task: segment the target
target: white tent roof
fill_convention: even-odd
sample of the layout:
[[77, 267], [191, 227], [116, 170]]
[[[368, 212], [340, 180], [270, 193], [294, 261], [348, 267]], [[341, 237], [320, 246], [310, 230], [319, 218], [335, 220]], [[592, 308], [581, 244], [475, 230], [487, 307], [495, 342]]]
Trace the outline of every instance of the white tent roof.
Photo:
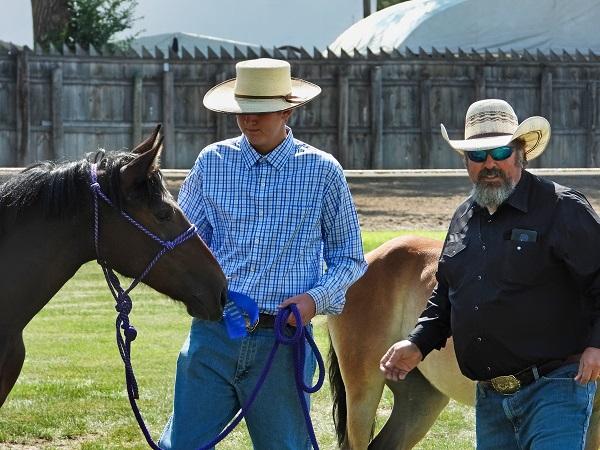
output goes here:
[[195, 46], [206, 55], [209, 46], [219, 55], [221, 46], [233, 56], [234, 46], [245, 52], [248, 47], [256, 51], [260, 51], [260, 47], [254, 44], [195, 34], [191, 33], [174, 32], [140, 37], [133, 40], [131, 47], [140, 53], [143, 46], [153, 54], [156, 46], [167, 56], [174, 38], [177, 38], [179, 51], [178, 52], [181, 56], [181, 49], [184, 48], [193, 55]]
[[412, 0], [383, 9], [356, 23], [341, 34], [329, 47], [336, 53], [342, 49], [351, 54], [355, 48], [363, 54], [369, 48], [376, 54], [380, 48], [387, 52], [397, 49], [417, 50], [420, 46], [428, 52], [433, 48], [440, 50], [447, 48], [455, 52], [460, 48], [466, 51], [501, 50], [532, 51], [539, 49], [545, 53], [549, 51], [574, 53], [576, 49], [585, 53], [590, 49], [595, 53], [600, 53], [600, 34], [598, 28], [600, 21], [600, 2], [596, 0]]

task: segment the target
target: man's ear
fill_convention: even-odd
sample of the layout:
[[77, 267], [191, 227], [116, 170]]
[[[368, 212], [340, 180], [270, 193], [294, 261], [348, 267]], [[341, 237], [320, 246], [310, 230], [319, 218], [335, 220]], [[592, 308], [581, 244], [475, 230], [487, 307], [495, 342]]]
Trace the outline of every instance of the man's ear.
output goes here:
[[292, 114], [293, 110], [294, 109], [287, 109], [289, 110], [282, 111], [282, 116], [284, 123], [288, 124], [287, 123]]
[[120, 170], [120, 179], [121, 185], [124, 191], [131, 189], [134, 186], [147, 180], [152, 173], [159, 169], [160, 165], [160, 157], [162, 150], [163, 137], [161, 136], [153, 145], [151, 148], [135, 157], [136, 158], [124, 166]]

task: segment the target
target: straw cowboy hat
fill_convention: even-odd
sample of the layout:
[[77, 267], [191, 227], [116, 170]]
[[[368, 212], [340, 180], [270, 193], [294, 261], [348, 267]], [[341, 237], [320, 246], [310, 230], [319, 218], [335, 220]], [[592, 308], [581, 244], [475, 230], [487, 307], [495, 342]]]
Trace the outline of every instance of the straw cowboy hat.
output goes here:
[[551, 128], [547, 119], [537, 116], [530, 117], [519, 124], [517, 117], [513, 109], [506, 101], [497, 99], [488, 99], [474, 102], [467, 111], [465, 121], [465, 140], [450, 140], [445, 127], [441, 124], [442, 136], [452, 148], [462, 154], [466, 151], [486, 150], [508, 145], [512, 141], [516, 139], [523, 140], [525, 147], [524, 151], [527, 160], [531, 160], [543, 153], [549, 141], [551, 133]]
[[236, 78], [225, 81], [210, 89], [204, 97], [203, 103], [206, 108], [218, 112], [242, 114], [262, 113], [282, 111], [300, 106], [315, 98], [322, 91], [319, 86], [300, 79], [291, 78], [291, 68], [288, 62], [276, 59], [262, 58], [240, 62], [236, 64]]

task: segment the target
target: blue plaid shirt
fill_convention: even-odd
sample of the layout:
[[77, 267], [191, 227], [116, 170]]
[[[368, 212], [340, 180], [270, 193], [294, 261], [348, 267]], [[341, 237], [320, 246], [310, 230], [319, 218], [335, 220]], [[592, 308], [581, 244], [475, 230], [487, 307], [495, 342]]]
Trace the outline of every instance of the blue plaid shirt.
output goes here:
[[364, 258], [357, 216], [341, 166], [332, 156], [293, 138], [292, 132], [288, 127], [286, 139], [265, 157], [255, 150], [244, 135], [210, 145], [201, 152], [181, 188], [178, 201], [185, 214], [198, 227], [199, 233], [213, 252], [228, 279], [229, 289], [246, 294], [256, 301], [261, 312], [276, 315], [280, 303], [296, 294], [307, 293], [315, 300], [317, 314], [334, 314], [342, 312], [347, 288], [365, 272], [367, 265]]

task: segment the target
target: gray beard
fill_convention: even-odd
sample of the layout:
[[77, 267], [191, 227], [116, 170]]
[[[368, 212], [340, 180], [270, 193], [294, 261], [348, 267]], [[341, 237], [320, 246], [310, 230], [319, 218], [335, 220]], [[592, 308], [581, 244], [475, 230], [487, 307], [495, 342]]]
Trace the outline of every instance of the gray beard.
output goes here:
[[[489, 210], [494, 211], [511, 195], [514, 190], [515, 186], [506, 176], [503, 172], [497, 169], [483, 169], [480, 173], [480, 179], [475, 183], [471, 192], [471, 196], [477, 204], [488, 209]], [[490, 185], [481, 181], [481, 177], [484, 175], [489, 175], [492, 174], [497, 174], [502, 180], [501, 186], [496, 186]]]

